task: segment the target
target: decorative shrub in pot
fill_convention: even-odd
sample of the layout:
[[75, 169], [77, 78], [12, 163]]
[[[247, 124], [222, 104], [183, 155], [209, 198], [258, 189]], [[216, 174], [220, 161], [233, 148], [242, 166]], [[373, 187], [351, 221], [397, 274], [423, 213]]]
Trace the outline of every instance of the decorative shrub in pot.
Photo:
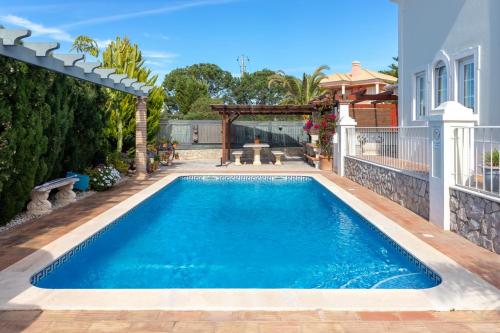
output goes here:
[[333, 148], [332, 143], [333, 135], [335, 134], [336, 126], [336, 118], [335, 114], [330, 113], [322, 116], [319, 126], [319, 145], [320, 151], [319, 162], [319, 166], [321, 170], [332, 171], [332, 150]]
[[498, 149], [495, 149], [492, 151], [484, 154], [484, 160], [485, 164], [483, 167], [485, 187], [484, 187], [486, 191], [499, 192], [500, 178], [500, 153]]

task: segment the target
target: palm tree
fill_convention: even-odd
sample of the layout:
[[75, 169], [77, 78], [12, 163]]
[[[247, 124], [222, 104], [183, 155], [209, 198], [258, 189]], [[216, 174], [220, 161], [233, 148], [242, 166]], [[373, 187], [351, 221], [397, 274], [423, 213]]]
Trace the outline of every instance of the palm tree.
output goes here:
[[[116, 39], [110, 43], [102, 53], [102, 64], [104, 68], [115, 68], [117, 74], [125, 74], [130, 78], [137, 79], [138, 82], [143, 82], [149, 85], [154, 86], [157, 80], [157, 75], [153, 75], [150, 69], [144, 67], [144, 60], [137, 44], [132, 44], [128, 38], [124, 38], [116, 37]], [[108, 118], [108, 128], [105, 130], [107, 135], [116, 139], [116, 151], [122, 153], [124, 138], [128, 136], [133, 136], [135, 131], [135, 110], [136, 100], [134, 96], [118, 91], [106, 89], [107, 100], [106, 101], [106, 107]], [[163, 105], [165, 93], [161, 87], [155, 87], [149, 92], [148, 107], [148, 138], [153, 139], [158, 128], [160, 115]], [[85, 36], [78, 36], [73, 44], [72, 49], [78, 52], [92, 55], [98, 57], [100, 53], [96, 41], [89, 37]]]
[[96, 41], [93, 39], [89, 37], [84, 35], [79, 35], [74, 41], [70, 50], [72, 51], [74, 50], [79, 53], [89, 54], [97, 58], [99, 55], [99, 47]]
[[325, 90], [318, 85], [322, 79], [326, 77], [323, 71], [328, 70], [329, 66], [323, 65], [315, 70], [312, 74], [303, 73], [302, 80], [290, 75], [286, 75], [284, 71], [280, 70], [271, 76], [268, 83], [269, 87], [276, 85], [283, 87], [286, 91], [286, 96], [283, 102], [285, 104], [294, 104], [301, 105], [308, 104], [310, 100], [322, 94]]

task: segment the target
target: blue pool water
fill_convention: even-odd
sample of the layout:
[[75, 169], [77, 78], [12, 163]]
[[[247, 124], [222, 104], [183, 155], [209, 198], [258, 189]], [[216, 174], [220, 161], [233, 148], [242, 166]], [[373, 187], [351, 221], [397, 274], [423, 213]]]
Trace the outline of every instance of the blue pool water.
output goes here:
[[31, 282], [41, 288], [308, 288], [428, 288], [439, 284], [440, 278], [416, 260], [311, 177], [224, 176], [220, 177], [181, 177], [155, 194], [86, 242], [82, 244], [33, 277]]

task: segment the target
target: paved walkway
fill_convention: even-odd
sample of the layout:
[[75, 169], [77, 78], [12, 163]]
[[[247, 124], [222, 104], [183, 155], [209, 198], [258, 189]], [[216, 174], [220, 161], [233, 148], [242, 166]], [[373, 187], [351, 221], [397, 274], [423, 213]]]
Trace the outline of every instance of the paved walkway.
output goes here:
[[[500, 332], [500, 312], [327, 312], [319, 311], [297, 312], [170, 312], [154, 311], [150, 312], [110, 311], [0, 311], [0, 332], [187, 332], [274, 332], [278, 333], [295, 332], [415, 332]], [[16, 228], [0, 234], [0, 269], [5, 268], [84, 223], [172, 171], [219, 172], [235, 173], [239, 171], [252, 172], [293, 172], [318, 171], [306, 165], [295, 165], [300, 171], [292, 168], [267, 170], [252, 167], [251, 171], [236, 167], [216, 168], [215, 164], [205, 168], [194, 168], [191, 162], [175, 168], [161, 171], [146, 181], [130, 180], [108, 191], [94, 195]], [[350, 181], [330, 173], [322, 174], [398, 223], [409, 231], [496, 286], [500, 288], [500, 257], [467, 241], [454, 233], [442, 231], [423, 219], [393, 202]]]

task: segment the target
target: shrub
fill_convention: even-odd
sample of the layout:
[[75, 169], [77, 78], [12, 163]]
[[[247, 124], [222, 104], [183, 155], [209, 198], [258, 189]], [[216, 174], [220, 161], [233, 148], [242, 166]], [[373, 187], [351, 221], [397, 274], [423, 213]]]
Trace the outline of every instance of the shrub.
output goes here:
[[106, 165], [114, 167], [122, 174], [126, 174], [128, 171], [129, 166], [129, 162], [128, 162], [124, 159], [122, 154], [115, 151], [107, 155], [106, 160]]
[[114, 185], [121, 177], [119, 171], [112, 166], [102, 166], [96, 168], [89, 171], [90, 181], [91, 188], [97, 191], [102, 191], [106, 190]]
[[498, 167], [499, 166], [500, 158], [500, 154], [499, 150], [495, 148], [492, 152], [487, 152], [484, 157], [486, 166], [487, 165], [490, 166]]
[[81, 171], [92, 163], [100, 152], [105, 154], [105, 150], [103, 130], [106, 120], [104, 112], [104, 96], [101, 88], [92, 84], [78, 81], [74, 79], [0, 56], [0, 225], [4, 224], [25, 207], [33, 187], [48, 180], [63, 176], [66, 171]]

